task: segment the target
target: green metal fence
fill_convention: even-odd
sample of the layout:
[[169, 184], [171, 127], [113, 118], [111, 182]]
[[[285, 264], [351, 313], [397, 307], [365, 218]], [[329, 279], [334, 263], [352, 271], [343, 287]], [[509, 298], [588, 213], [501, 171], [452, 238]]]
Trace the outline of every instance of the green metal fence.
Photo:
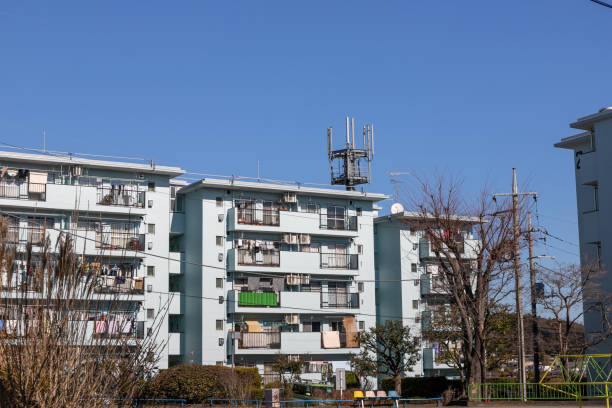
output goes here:
[[[578, 382], [574, 383], [526, 383], [524, 389], [522, 383], [500, 383], [470, 384], [469, 389], [470, 400], [483, 401], [508, 400], [573, 400], [577, 401], [598, 399], [602, 399], [608, 402], [612, 397], [612, 382]], [[525, 388], [525, 395], [522, 394]]]

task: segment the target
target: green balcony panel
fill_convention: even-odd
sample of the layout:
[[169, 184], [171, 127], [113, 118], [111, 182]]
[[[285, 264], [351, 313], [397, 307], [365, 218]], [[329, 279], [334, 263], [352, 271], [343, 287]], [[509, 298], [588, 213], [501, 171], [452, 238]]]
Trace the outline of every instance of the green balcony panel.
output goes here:
[[277, 294], [272, 292], [257, 293], [255, 292], [240, 292], [238, 298], [238, 306], [269, 306], [273, 307], [278, 306], [278, 301]]

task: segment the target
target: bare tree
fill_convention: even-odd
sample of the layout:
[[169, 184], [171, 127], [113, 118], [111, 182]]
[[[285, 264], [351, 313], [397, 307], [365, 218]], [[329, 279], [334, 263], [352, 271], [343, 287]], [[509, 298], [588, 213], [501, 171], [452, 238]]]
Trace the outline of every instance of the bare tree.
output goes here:
[[0, 220], [0, 260], [2, 279], [0, 298], [0, 406], [45, 408], [50, 407], [94, 407], [107, 406], [110, 399], [133, 397], [140, 381], [152, 372], [163, 344], [156, 342], [156, 336], [163, 313], [158, 314], [154, 328], [148, 336], [138, 332], [133, 317], [139, 307], [138, 302], [131, 300], [129, 296], [101, 292], [98, 277], [87, 265], [84, 258], [75, 254], [73, 238], [68, 234], [62, 234], [52, 247], [43, 226], [40, 230], [30, 230], [27, 245], [16, 243], [16, 234], [21, 233], [4, 218]]
[[599, 312], [601, 316], [601, 324], [599, 331], [587, 333], [580, 354], [588, 348], [604, 341], [612, 334], [612, 326], [608, 320], [612, 306], [612, 297], [600, 288], [600, 279], [603, 275], [600, 267], [595, 261], [582, 266], [572, 265], [561, 266], [557, 269], [545, 268], [540, 268], [540, 275], [545, 287], [545, 294], [538, 299], [544, 310], [550, 314], [556, 327], [557, 334], [558, 354], [563, 356], [569, 354], [570, 349], [575, 345], [572, 341], [572, 331], [585, 315], [591, 312]]
[[431, 183], [417, 178], [416, 194], [409, 204], [414, 210], [404, 221], [422, 233], [423, 245], [429, 245], [432, 254], [432, 260], [437, 266], [437, 277], [450, 299], [456, 314], [456, 324], [460, 331], [461, 369], [465, 392], [468, 383], [486, 382], [487, 362], [487, 346], [494, 314], [491, 306], [497, 304], [511, 293], [511, 269], [513, 234], [512, 216], [508, 209], [491, 199], [492, 195], [485, 189], [478, 195], [466, 199], [461, 192], [459, 183], [439, 177]]

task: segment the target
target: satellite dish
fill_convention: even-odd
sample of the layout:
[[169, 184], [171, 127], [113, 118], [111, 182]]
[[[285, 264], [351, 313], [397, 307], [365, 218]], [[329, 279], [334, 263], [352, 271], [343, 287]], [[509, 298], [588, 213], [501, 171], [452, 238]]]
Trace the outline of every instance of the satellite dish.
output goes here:
[[399, 203], [394, 203], [391, 207], [391, 213], [394, 214], [402, 213], [404, 211], [404, 207]]

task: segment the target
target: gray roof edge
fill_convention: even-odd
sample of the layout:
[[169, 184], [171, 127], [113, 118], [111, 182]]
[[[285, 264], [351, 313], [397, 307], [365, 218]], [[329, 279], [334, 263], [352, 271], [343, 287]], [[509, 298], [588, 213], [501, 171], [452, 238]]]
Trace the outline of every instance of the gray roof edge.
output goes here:
[[588, 130], [592, 130], [592, 124], [596, 122], [612, 118], [612, 106], [607, 108], [602, 108], [599, 112], [579, 118], [577, 121], [570, 124], [570, 127], [577, 129]]
[[552, 146], [559, 148], [572, 149], [576, 146], [580, 144], [588, 141], [588, 139], [592, 134], [589, 130], [578, 134], [563, 138]]
[[[396, 214], [389, 214], [380, 216], [374, 219], [374, 222], [381, 222], [392, 219], [418, 219], [423, 218], [423, 213], [408, 211], [404, 211]], [[476, 224], [480, 222], [480, 220], [478, 217], [468, 216], [461, 216], [452, 216], [458, 221], [463, 222], [471, 224]], [[433, 215], [427, 218], [433, 218]]]
[[79, 157], [68, 157], [40, 154], [23, 153], [4, 151], [0, 151], [0, 159], [12, 161], [20, 161], [36, 163], [59, 164], [68, 164], [79, 165], [87, 167], [120, 170], [131, 170], [145, 173], [160, 174], [175, 177], [186, 173], [184, 170], [178, 167], [150, 165], [136, 163], [86, 159]]
[[300, 194], [304, 194], [333, 197], [376, 202], [390, 198], [385, 194], [361, 192], [309, 187], [279, 184], [225, 180], [221, 179], [206, 178], [192, 183], [181, 189], [181, 193], [187, 193], [202, 188], [222, 188], [234, 190], [268, 191], [271, 192], [294, 192]]

